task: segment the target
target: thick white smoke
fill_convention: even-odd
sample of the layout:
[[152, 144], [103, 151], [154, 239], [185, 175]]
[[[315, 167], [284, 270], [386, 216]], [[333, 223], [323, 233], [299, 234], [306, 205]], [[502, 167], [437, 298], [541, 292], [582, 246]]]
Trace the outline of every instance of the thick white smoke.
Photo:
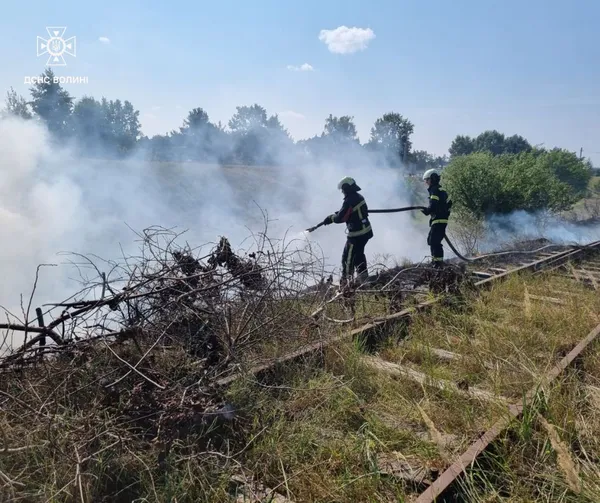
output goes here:
[[[68, 262], [75, 259], [68, 252], [122, 261], [124, 255], [135, 255], [139, 248], [137, 232], [154, 225], [188, 232], [183, 237], [193, 247], [216, 242], [221, 235], [228, 237], [234, 247], [247, 246], [249, 234], [263, 232], [263, 209], [270, 219], [268, 235], [272, 238], [296, 239], [296, 247], [311, 242], [321, 248], [328, 267], [339, 269], [345, 237], [344, 224], [321, 227], [310, 235], [302, 232], [339, 208], [343, 199], [336, 187], [339, 179], [347, 175], [355, 177], [371, 209], [411, 205], [407, 184], [400, 170], [376, 166], [371, 157], [354, 152], [340, 162], [316, 163], [281, 158], [279, 168], [249, 167], [223, 167], [190, 163], [153, 163], [137, 159], [121, 161], [83, 159], [68, 147], [58, 147], [52, 144], [44, 125], [10, 117], [0, 121], [0, 223], [4, 238], [0, 253], [3, 280], [0, 284], [0, 305], [21, 318], [21, 301], [27, 308], [38, 264], [58, 264], [41, 270], [30, 312], [45, 303], [61, 301], [77, 292], [80, 286], [80, 271]], [[416, 223], [409, 213], [371, 215], [375, 235], [366, 248], [367, 259], [372, 265], [376, 256], [389, 256], [420, 261], [430, 254], [425, 240], [428, 230], [426, 222]], [[555, 220], [542, 227], [538, 218], [519, 212], [491, 219], [485, 248], [496, 248], [519, 237], [546, 237], [554, 241], [585, 242], [600, 238], [599, 226], [586, 228]], [[454, 256], [446, 247], [448, 257]]]
[[[345, 240], [344, 225], [322, 227], [309, 236], [301, 232], [341, 207], [342, 197], [335, 185], [345, 175], [355, 176], [371, 208], [409, 206], [408, 191], [400, 171], [373, 166], [367, 157], [334, 164], [316, 164], [290, 165], [287, 159], [282, 159], [281, 168], [232, 168], [186, 163], [151, 163], [140, 160], [116, 161], [82, 159], [69, 148], [54, 147], [44, 126], [35, 122], [12, 118], [0, 121], [0, 163], [3, 175], [0, 180], [0, 221], [4, 237], [0, 255], [3, 267], [3, 280], [0, 287], [0, 304], [20, 316], [21, 294], [26, 308], [33, 285], [38, 264], [57, 264], [59, 267], [42, 267], [31, 309], [49, 302], [59, 302], [75, 293], [80, 286], [78, 270], [67, 262], [75, 258], [66, 252], [118, 260], [125, 254], [133, 254], [140, 248], [135, 233], [153, 225], [187, 231], [184, 239], [193, 246], [216, 242], [220, 235], [227, 235], [235, 249], [253, 232], [263, 232], [262, 209], [269, 214], [269, 237], [293, 239], [312, 241], [321, 248], [329, 265], [338, 269]], [[408, 214], [372, 215], [375, 237], [369, 242], [366, 252], [370, 262], [377, 253], [420, 260], [429, 253], [425, 241], [427, 225], [415, 227]]]

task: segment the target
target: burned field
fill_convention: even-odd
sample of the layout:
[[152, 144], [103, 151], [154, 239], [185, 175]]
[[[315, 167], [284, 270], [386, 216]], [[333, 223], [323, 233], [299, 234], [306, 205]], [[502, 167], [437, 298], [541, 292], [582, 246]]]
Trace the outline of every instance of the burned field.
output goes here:
[[[39, 314], [37, 326], [11, 323], [2, 327], [25, 334], [25, 342], [2, 357], [0, 395], [4, 452], [0, 460], [0, 488], [6, 500], [101, 501], [230, 501], [244, 494], [271, 492], [292, 501], [392, 500], [422, 491], [441, 473], [482, 428], [487, 428], [502, 410], [501, 394], [512, 400], [520, 394], [514, 382], [530, 385], [546, 363], [569, 348], [570, 339], [557, 351], [536, 338], [516, 354], [509, 345], [499, 347], [487, 323], [498, 323], [504, 340], [517, 343], [523, 335], [511, 333], [510, 322], [523, 309], [507, 313], [523, 294], [519, 280], [477, 304], [476, 284], [486, 277], [569, 249], [544, 243], [530, 243], [520, 251], [480, 258], [465, 264], [451, 264], [439, 272], [419, 263], [379, 271], [350, 296], [336, 295], [334, 286], [314, 256], [276, 245], [261, 237], [253, 255], [233, 250], [225, 237], [204, 253], [175, 245], [175, 235], [159, 229], [144, 233], [139, 256], [118, 264], [89, 265], [94, 274], [78, 296]], [[549, 286], [582, 300], [579, 304], [558, 300], [563, 315], [573, 309], [590, 320], [554, 326], [548, 305], [521, 313], [524, 327], [546, 328], [558, 342], [564, 329], [575, 339], [594, 323], [595, 299], [589, 296], [595, 280], [590, 279], [573, 288], [559, 283], [534, 283], [536, 295], [526, 289], [528, 299], [541, 298]], [[446, 299], [433, 319], [420, 314], [410, 325], [386, 322], [396, 314], [431, 299], [434, 294]], [[376, 347], [364, 353], [369, 331], [364, 326], [378, 326]], [[504, 365], [501, 373], [511, 378], [498, 381], [489, 371], [489, 365]], [[431, 330], [449, 316], [455, 316], [450, 329]], [[427, 393], [430, 372], [439, 383], [436, 394]], [[478, 333], [483, 345], [481, 351], [468, 342]], [[526, 356], [537, 363], [514, 362], [515, 355]], [[436, 364], [427, 356], [434, 349]]]

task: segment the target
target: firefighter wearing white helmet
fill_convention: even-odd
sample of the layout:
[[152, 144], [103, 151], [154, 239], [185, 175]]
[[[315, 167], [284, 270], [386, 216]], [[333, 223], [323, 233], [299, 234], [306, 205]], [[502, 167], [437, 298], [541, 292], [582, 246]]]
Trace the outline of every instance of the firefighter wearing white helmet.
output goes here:
[[349, 286], [353, 279], [354, 272], [356, 268], [358, 283], [364, 283], [368, 277], [367, 261], [364, 250], [367, 242], [374, 236], [368, 216], [368, 206], [363, 196], [358, 193], [361, 189], [352, 177], [344, 177], [339, 182], [337, 186], [344, 196], [343, 202], [340, 210], [326, 217], [323, 222], [324, 225], [346, 223], [347, 239], [342, 255], [342, 269], [340, 285], [343, 288]]
[[429, 198], [429, 204], [427, 209], [421, 211], [426, 215], [430, 216], [429, 224], [430, 228], [427, 240], [427, 243], [430, 247], [433, 267], [440, 267], [443, 265], [444, 253], [442, 242], [444, 238], [452, 204], [446, 191], [440, 185], [440, 177], [439, 172], [435, 169], [429, 169], [424, 173], [423, 178], [428, 188]]

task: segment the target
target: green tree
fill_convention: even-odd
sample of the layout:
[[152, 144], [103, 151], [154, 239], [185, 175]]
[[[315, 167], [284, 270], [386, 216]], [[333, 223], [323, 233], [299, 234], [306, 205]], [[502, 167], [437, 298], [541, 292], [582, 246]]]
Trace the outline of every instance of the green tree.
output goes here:
[[474, 153], [474, 154], [456, 156], [446, 168], [442, 177], [442, 183], [448, 190], [456, 210], [466, 210], [479, 218], [484, 217], [489, 214], [510, 211], [510, 194], [505, 193], [501, 174], [499, 170], [499, 160], [488, 153]]
[[529, 153], [523, 153], [519, 155], [508, 155], [502, 156], [497, 159], [506, 161], [502, 167], [500, 174], [502, 178], [505, 192], [509, 198], [510, 206], [506, 212], [517, 210], [522, 210], [533, 212], [548, 210], [554, 212], [567, 210], [579, 199], [573, 187], [558, 178], [554, 172], [545, 164], [543, 157], [535, 156]]
[[356, 127], [351, 116], [346, 116], [336, 117], [331, 114], [326, 119], [324, 129], [324, 135], [326, 136], [335, 143], [359, 143]]
[[505, 137], [505, 135], [495, 130], [487, 130], [480, 134], [474, 138], [467, 136], [458, 135], [453, 141], [449, 150], [451, 157], [456, 157], [462, 155], [468, 155], [475, 152], [488, 152], [494, 155], [511, 154], [516, 154], [531, 151], [532, 148], [528, 141], [521, 136], [516, 134], [510, 137]]
[[573, 197], [583, 197], [588, 187], [589, 182], [592, 176], [592, 170], [590, 164], [580, 159], [575, 153], [562, 149], [556, 148], [541, 155], [537, 158], [538, 163], [546, 170], [553, 174], [558, 180], [567, 184], [572, 188]]
[[497, 131], [495, 130], [488, 130], [477, 136], [474, 141], [474, 151], [479, 152], [488, 152], [494, 155], [500, 155], [504, 152], [505, 136]]
[[110, 101], [103, 97], [100, 102], [89, 96], [85, 96], [76, 102], [72, 115], [72, 123], [75, 135], [82, 149], [95, 153], [102, 152], [108, 155], [124, 155], [133, 150], [141, 136], [141, 128], [139, 120], [139, 111], [135, 110], [132, 104], [128, 101], [121, 102], [120, 100]]
[[472, 154], [475, 150], [475, 144], [473, 139], [468, 136], [458, 135], [453, 141], [449, 150], [450, 156], [455, 157]]
[[188, 115], [184, 120], [183, 126], [179, 128], [179, 133], [174, 133], [172, 137], [175, 145], [180, 149], [183, 156], [188, 159], [200, 160], [213, 162], [217, 160], [223, 152], [227, 150], [227, 135], [221, 125], [216, 126], [210, 122], [208, 114], [204, 109], [198, 107], [191, 110]]
[[[471, 154], [455, 157], [444, 171], [443, 183], [447, 188], [458, 211], [466, 211], [478, 218], [485, 218], [495, 214], [507, 214], [517, 210], [532, 212], [547, 210], [555, 212], [569, 209], [583, 195], [579, 188], [583, 182], [578, 172], [582, 167], [572, 166], [559, 170], [553, 162], [553, 156], [548, 157], [550, 153], [538, 155], [531, 152], [524, 152], [518, 155], [508, 154], [496, 156], [488, 152], [479, 152]], [[574, 180], [578, 181], [576, 185], [570, 184]]]
[[326, 159], [334, 161], [358, 155], [362, 148], [358, 139], [356, 127], [351, 116], [344, 116], [338, 117], [331, 114], [325, 120], [324, 128], [322, 133], [307, 139], [298, 141], [296, 145], [300, 154], [319, 159]]
[[5, 114], [23, 118], [24, 119], [32, 119], [32, 114], [29, 109], [28, 104], [24, 98], [16, 93], [16, 91], [11, 87], [7, 94], [5, 105]]
[[240, 106], [236, 107], [236, 112], [230, 120], [228, 124], [230, 129], [235, 133], [248, 133], [265, 127], [267, 122], [267, 113], [265, 109], [257, 104], [250, 106]]
[[143, 146], [146, 150], [146, 154], [149, 160], [156, 161], [164, 161], [183, 160], [174, 152], [176, 140], [167, 133], [166, 135], [156, 135], [149, 139], [144, 139], [142, 143]]
[[132, 150], [137, 141], [141, 138], [141, 125], [139, 119], [139, 110], [134, 109], [132, 103], [125, 99], [123, 106], [124, 126], [125, 124], [124, 131], [125, 135], [123, 139], [123, 146], [127, 151]]
[[230, 120], [228, 124], [231, 131], [233, 144], [232, 151], [233, 160], [247, 164], [272, 164], [277, 162], [284, 153], [285, 149], [290, 147], [293, 143], [287, 131], [283, 126], [276, 115], [268, 117], [266, 110], [261, 106], [255, 104], [251, 106], [236, 106], [236, 112]]
[[102, 131], [104, 138], [106, 144], [112, 146], [113, 151], [120, 155], [125, 154], [132, 150], [141, 135], [139, 119], [139, 111], [135, 110], [132, 104], [126, 100], [122, 103], [120, 99], [108, 101], [103, 97], [101, 104], [105, 118], [106, 124]]
[[517, 154], [523, 152], [528, 152], [532, 150], [532, 146], [526, 139], [519, 135], [515, 135], [505, 138], [504, 143], [504, 147], [503, 152], [510, 154]]
[[[409, 158], [412, 145], [410, 138], [414, 131], [414, 125], [400, 114], [394, 112], [390, 112], [377, 119], [374, 125], [371, 129], [371, 137], [368, 146], [369, 150], [379, 151], [383, 152], [388, 160], [392, 162], [399, 160], [406, 162], [410, 160]], [[421, 158], [417, 163], [422, 161]]]
[[410, 157], [410, 161], [415, 164], [416, 169], [419, 171], [423, 171], [433, 164], [434, 157], [426, 151], [422, 150], [416, 150], [411, 153]]
[[84, 96], [75, 104], [73, 111], [72, 122], [75, 134], [81, 148], [87, 152], [97, 151], [106, 148], [105, 140], [108, 132], [108, 125], [105, 111], [101, 103], [92, 97]]
[[64, 138], [72, 133], [71, 124], [71, 115], [73, 108], [73, 97], [58, 83], [54, 81], [55, 76], [51, 69], [47, 69], [36, 82], [30, 90], [32, 98], [31, 106], [36, 115], [42, 119], [46, 124], [51, 134], [58, 138]]
[[181, 133], [193, 134], [204, 129], [209, 126], [210, 123], [208, 113], [201, 108], [193, 108], [188, 114], [188, 115], [184, 121], [184, 125], [180, 129]]

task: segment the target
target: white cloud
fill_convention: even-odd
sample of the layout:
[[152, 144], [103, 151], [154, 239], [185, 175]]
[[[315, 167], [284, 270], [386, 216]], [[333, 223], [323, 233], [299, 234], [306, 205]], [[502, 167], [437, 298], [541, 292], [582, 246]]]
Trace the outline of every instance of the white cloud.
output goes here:
[[106, 44], [110, 44], [110, 39], [107, 37], [102, 36], [98, 39], [101, 43]]
[[284, 118], [297, 119], [303, 119], [306, 117], [302, 114], [294, 111], [288, 110], [289, 111], [284, 111], [279, 113], [279, 116]]
[[306, 63], [305, 63], [300, 66], [289, 65], [288, 64], [287, 69], [291, 71], [314, 71], [314, 69], [310, 64]]
[[354, 27], [350, 28], [346, 26], [340, 26], [333, 30], [322, 29], [319, 34], [319, 40], [323, 42], [327, 45], [330, 52], [341, 54], [349, 54], [366, 49], [370, 41], [374, 39], [375, 35], [372, 29], [368, 28], [367, 29]]

